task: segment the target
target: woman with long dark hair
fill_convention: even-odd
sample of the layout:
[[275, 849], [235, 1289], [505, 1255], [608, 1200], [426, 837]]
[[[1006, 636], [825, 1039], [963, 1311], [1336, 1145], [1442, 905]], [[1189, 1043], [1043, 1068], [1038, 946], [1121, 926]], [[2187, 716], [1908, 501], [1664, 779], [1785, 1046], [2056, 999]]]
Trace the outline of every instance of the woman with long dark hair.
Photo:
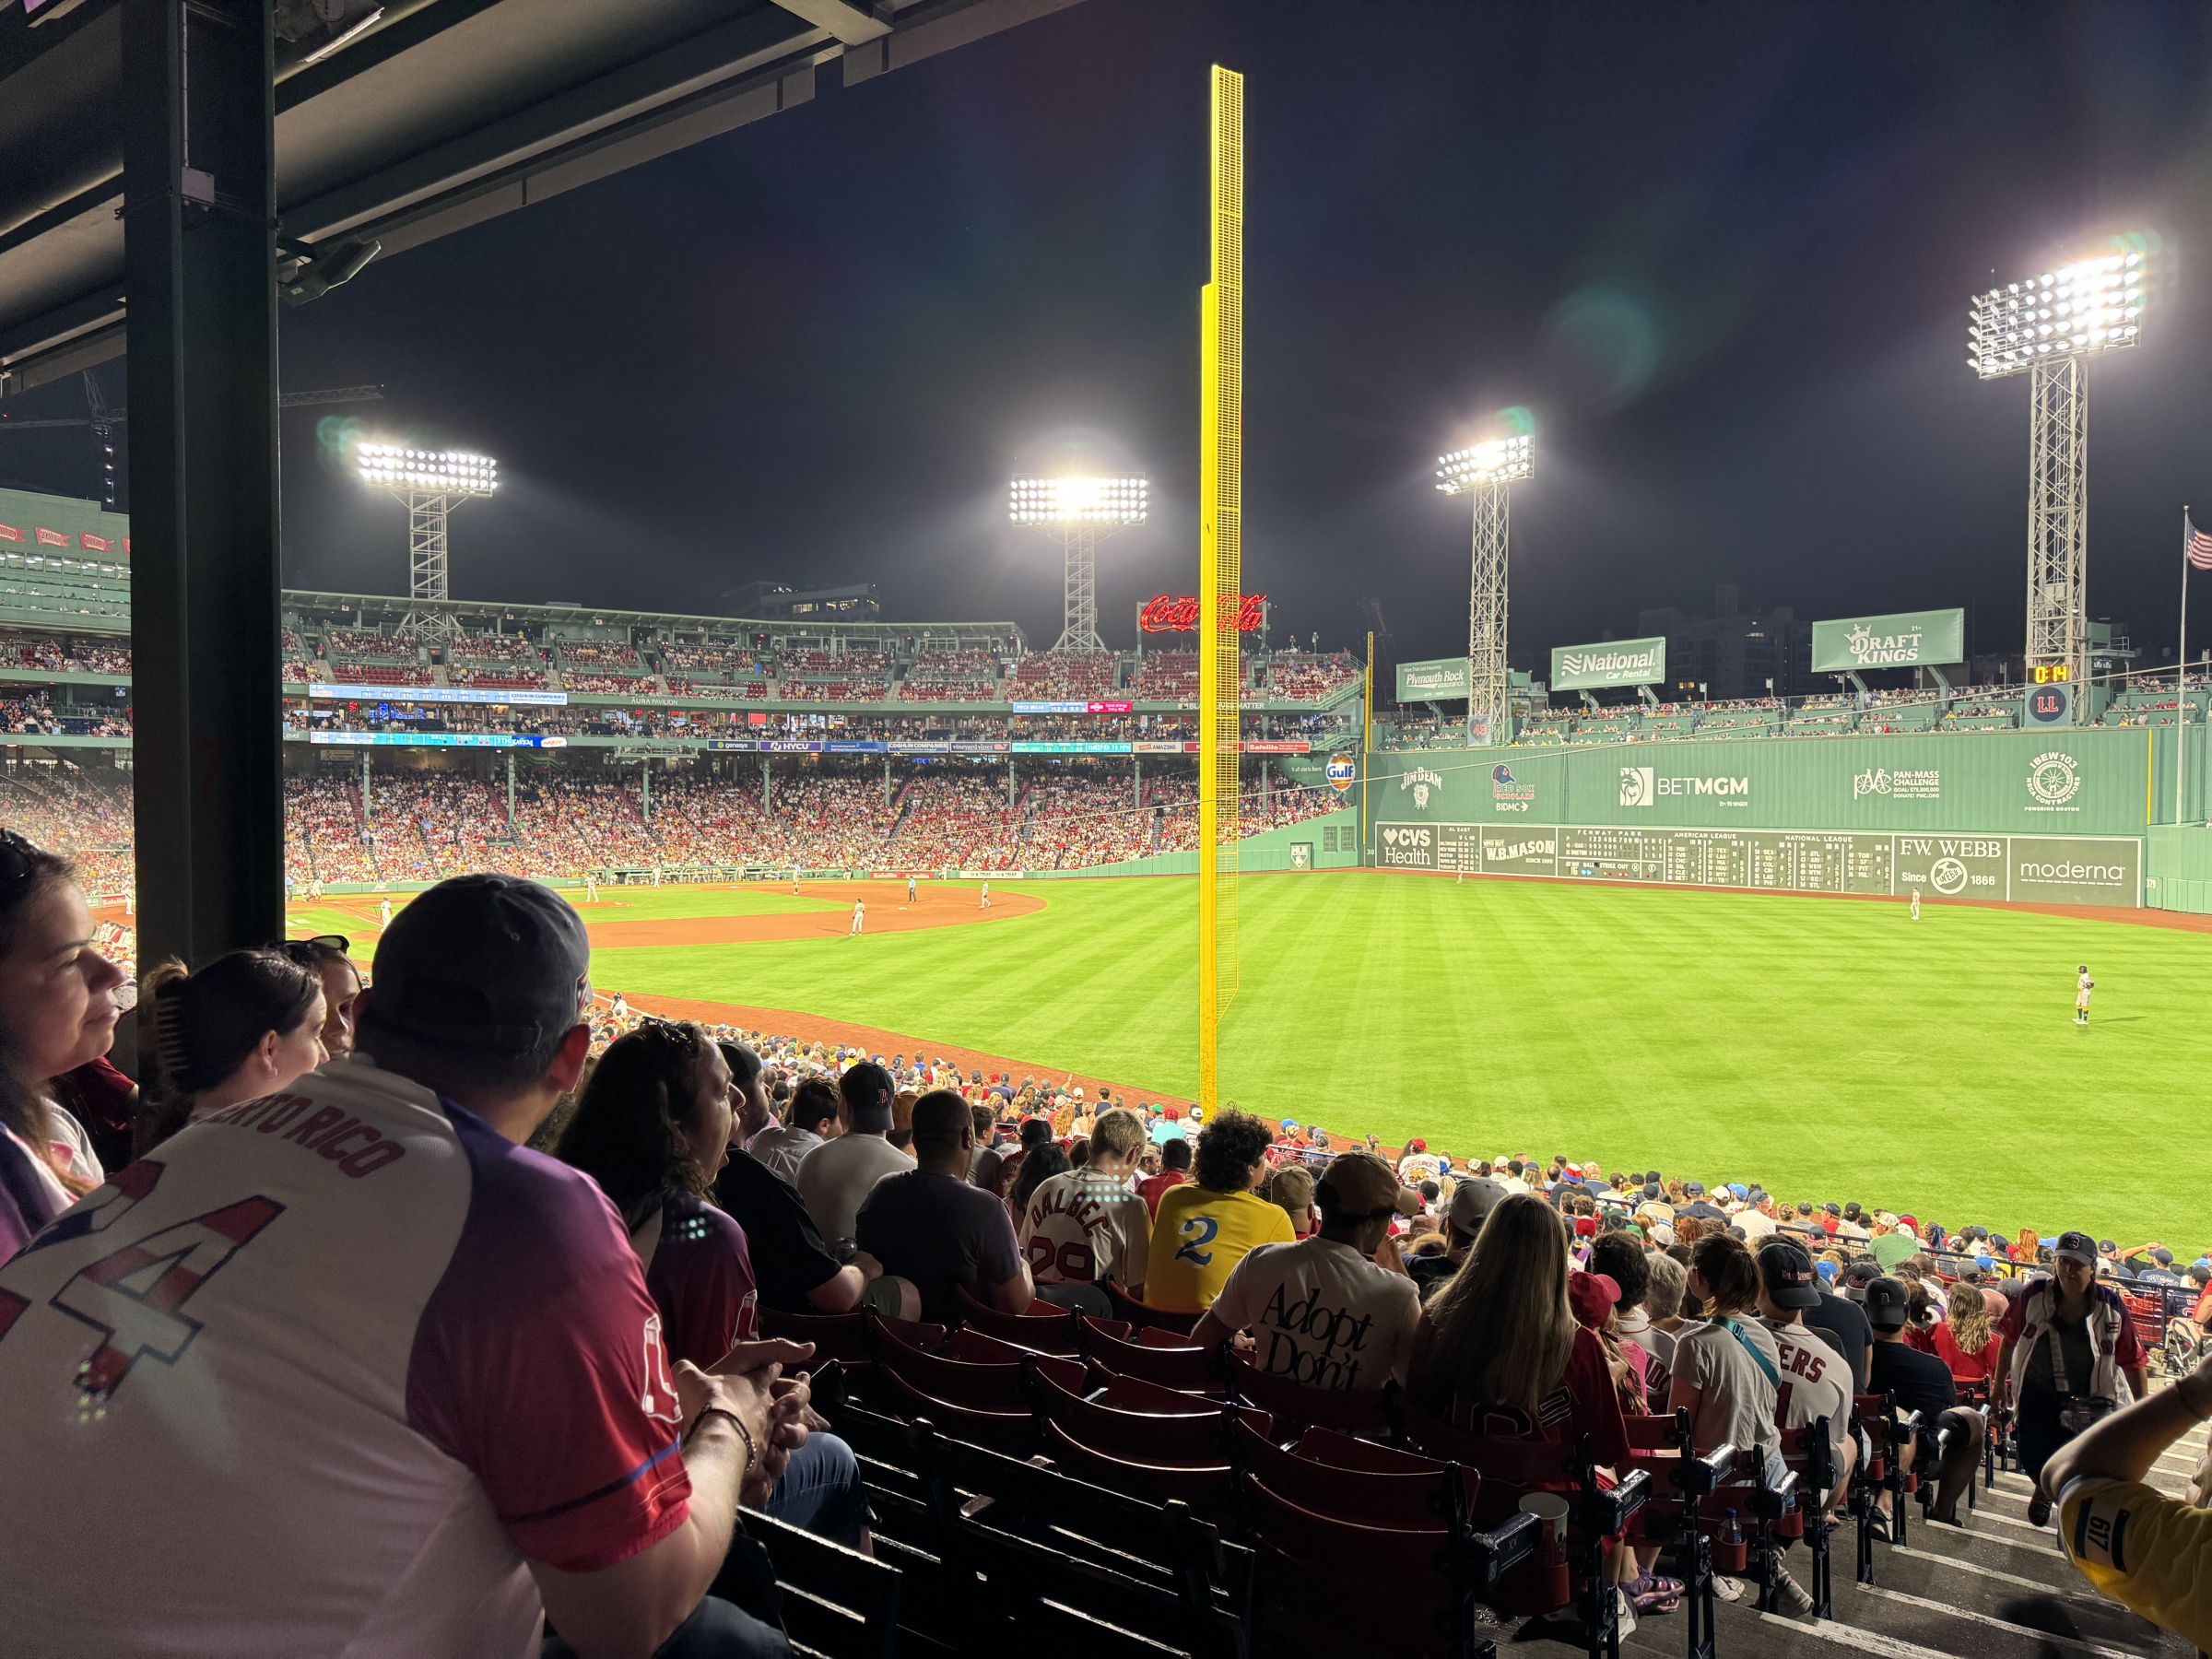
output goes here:
[[95, 949], [93, 920], [71, 863], [11, 832], [0, 830], [0, 1261], [13, 1255], [40, 1227], [105, 1178], [82, 1126], [49, 1097], [53, 1080], [107, 1053], [117, 1021], [134, 999], [124, 973]]
[[194, 972], [172, 959], [146, 975], [140, 995], [152, 1032], [136, 1153], [142, 1157], [191, 1122], [229, 1106], [276, 1093], [328, 1059], [322, 1038], [327, 1009], [320, 976], [276, 950], [241, 950], [217, 959]]
[[[617, 1210], [643, 1267], [646, 1287], [661, 1314], [666, 1354], [712, 1370], [734, 1346], [755, 1337], [758, 1295], [748, 1244], [741, 1226], [706, 1197], [727, 1159], [735, 1126], [733, 1075], [721, 1048], [696, 1024], [650, 1019], [611, 1044], [600, 1058], [559, 1142], [558, 1157], [594, 1179]], [[849, 1448], [810, 1413], [808, 1438], [795, 1450], [764, 1510], [776, 1518], [859, 1548], [868, 1547], [868, 1514], [856, 1460]]]
[[736, 1222], [706, 1200], [715, 1175], [726, 1161], [733, 1125], [729, 1067], [717, 1047], [697, 1025], [653, 1020], [615, 1041], [599, 1059], [558, 1145], [559, 1159], [591, 1176], [616, 1208], [644, 1268], [648, 1288], [661, 1311], [668, 1356], [711, 1369], [736, 1342], [753, 1339], [758, 1296], [747, 1238]]

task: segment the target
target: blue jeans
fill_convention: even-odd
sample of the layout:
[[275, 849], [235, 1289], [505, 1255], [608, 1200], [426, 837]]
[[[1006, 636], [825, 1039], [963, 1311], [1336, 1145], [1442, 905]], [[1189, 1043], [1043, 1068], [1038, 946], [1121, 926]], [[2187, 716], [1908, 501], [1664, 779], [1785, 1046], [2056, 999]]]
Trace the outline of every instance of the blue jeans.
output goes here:
[[772, 1518], [850, 1547], [857, 1546], [870, 1520], [858, 1462], [849, 1446], [835, 1435], [816, 1431], [794, 1453], [762, 1511]]

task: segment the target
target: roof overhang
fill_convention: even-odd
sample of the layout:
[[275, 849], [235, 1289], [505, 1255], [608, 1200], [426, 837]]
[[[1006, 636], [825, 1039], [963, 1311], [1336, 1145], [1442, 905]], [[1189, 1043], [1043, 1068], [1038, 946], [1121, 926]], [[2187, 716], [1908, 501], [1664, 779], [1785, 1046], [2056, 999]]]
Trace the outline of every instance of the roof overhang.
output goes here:
[[[379, 22], [316, 63], [280, 60], [276, 90], [276, 187], [283, 241], [309, 247], [344, 238], [374, 238], [385, 257], [808, 101], [822, 67], [837, 62], [848, 86], [1077, 3], [1073, 0], [388, 0]], [[0, 0], [0, 398], [122, 353], [124, 316], [120, 0], [90, 0], [47, 28], [33, 29], [12, 0]]]

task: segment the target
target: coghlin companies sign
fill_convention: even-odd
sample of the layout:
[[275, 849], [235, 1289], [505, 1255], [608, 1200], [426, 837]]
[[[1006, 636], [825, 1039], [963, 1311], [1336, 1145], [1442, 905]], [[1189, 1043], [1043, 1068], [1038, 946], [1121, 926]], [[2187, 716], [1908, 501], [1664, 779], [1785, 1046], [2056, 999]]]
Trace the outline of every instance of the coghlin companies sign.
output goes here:
[[1665, 678], [1665, 638], [1660, 637], [1553, 649], [1550, 687], [1555, 690], [1655, 684]]
[[1948, 665], [1964, 660], [1963, 609], [1954, 608], [1814, 622], [1811, 668], [1816, 672], [1843, 672], [1923, 665]]

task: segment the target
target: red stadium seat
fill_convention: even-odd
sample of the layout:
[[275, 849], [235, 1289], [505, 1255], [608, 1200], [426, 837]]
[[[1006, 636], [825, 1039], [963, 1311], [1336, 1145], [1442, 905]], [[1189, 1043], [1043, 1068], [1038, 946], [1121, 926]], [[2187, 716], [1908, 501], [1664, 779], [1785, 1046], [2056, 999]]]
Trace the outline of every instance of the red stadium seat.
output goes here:
[[1140, 1329], [1148, 1327], [1179, 1334], [1187, 1337], [1202, 1316], [1198, 1313], [1182, 1313], [1160, 1309], [1129, 1296], [1110, 1280], [1104, 1287], [1117, 1318], [1128, 1321]]
[[1077, 1313], [1077, 1327], [1084, 1356], [1115, 1376], [1137, 1378], [1176, 1390], [1218, 1395], [1223, 1391], [1219, 1353], [1177, 1341], [1172, 1333], [1145, 1331], [1142, 1340], [1133, 1341], [1112, 1335], [1113, 1328], [1129, 1329], [1119, 1322], [1103, 1322]]
[[1222, 1374], [1230, 1396], [1269, 1412], [1287, 1433], [1315, 1425], [1336, 1429], [1349, 1434], [1388, 1439], [1394, 1436], [1393, 1389], [1333, 1390], [1311, 1388], [1263, 1371], [1243, 1355], [1231, 1351], [1224, 1359]]
[[[1258, 1472], [1243, 1474], [1240, 1490], [1255, 1552], [1251, 1651], [1286, 1659], [1333, 1659], [1381, 1650], [1416, 1659], [1451, 1659], [1491, 1649], [1479, 1641], [1474, 1620], [1474, 1600], [1490, 1590], [1508, 1563], [1532, 1559], [1543, 1543], [1535, 1517], [1515, 1514], [1495, 1533], [1480, 1535], [1465, 1529], [1406, 1528], [1368, 1524], [1330, 1501], [1303, 1502]], [[1387, 1609], [1389, 1638], [1376, 1641], [1377, 1609]]]
[[983, 1412], [1025, 1410], [1029, 1402], [1022, 1360], [1032, 1358], [1054, 1368], [1053, 1375], [1078, 1391], [1087, 1382], [1083, 1366], [1077, 1361], [1050, 1359], [965, 1331], [947, 1346], [959, 1351], [936, 1355], [901, 1338], [880, 1316], [871, 1314], [868, 1327], [872, 1355], [877, 1367], [890, 1372], [918, 1394]]
[[984, 1334], [1047, 1354], [1071, 1359], [1081, 1352], [1076, 1331], [1074, 1312], [1041, 1301], [1032, 1302], [1030, 1310], [1018, 1315], [1006, 1314], [975, 1299], [963, 1286], [956, 1288], [963, 1324]]
[[761, 1335], [815, 1345], [815, 1361], [837, 1359], [851, 1371], [865, 1375], [875, 1362], [869, 1334], [869, 1319], [876, 1318], [887, 1330], [918, 1349], [933, 1349], [945, 1341], [947, 1330], [942, 1325], [887, 1318], [862, 1311], [838, 1314], [794, 1314], [763, 1308], [759, 1315]]

